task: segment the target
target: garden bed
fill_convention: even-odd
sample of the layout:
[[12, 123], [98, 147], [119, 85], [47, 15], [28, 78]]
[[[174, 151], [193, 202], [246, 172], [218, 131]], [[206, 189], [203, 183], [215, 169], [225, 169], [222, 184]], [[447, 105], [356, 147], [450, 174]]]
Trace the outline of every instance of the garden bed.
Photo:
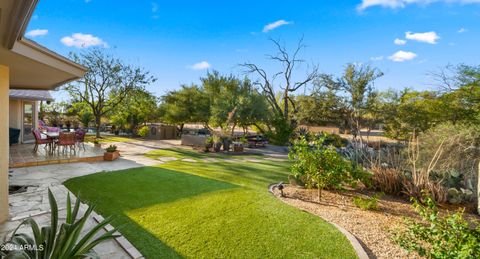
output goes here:
[[[353, 190], [347, 190], [342, 192], [326, 191], [322, 191], [322, 200], [318, 203], [317, 196], [317, 190], [299, 188], [294, 186], [286, 185], [284, 191], [285, 197], [280, 199], [287, 203], [300, 209], [309, 212], [329, 221], [341, 226], [358, 238], [371, 258], [418, 258], [417, 254], [410, 254], [391, 241], [391, 232], [402, 225], [404, 216], [417, 218], [417, 215], [409, 202], [397, 197], [386, 195], [378, 201], [378, 211], [363, 210], [355, 206], [352, 198], [365, 195], [372, 196], [373, 192]], [[472, 214], [467, 214], [468, 217], [479, 217]], [[274, 193], [279, 197], [278, 190]]]

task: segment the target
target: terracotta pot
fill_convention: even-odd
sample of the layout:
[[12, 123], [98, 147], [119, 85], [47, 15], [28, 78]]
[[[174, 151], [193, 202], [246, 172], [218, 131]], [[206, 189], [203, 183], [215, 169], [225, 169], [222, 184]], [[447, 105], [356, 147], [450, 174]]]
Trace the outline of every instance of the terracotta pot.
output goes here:
[[239, 146], [235, 145], [234, 144], [233, 150], [234, 148], [234, 152], [243, 152], [244, 150], [244, 149], [243, 145], [237, 145]]
[[222, 145], [222, 143], [220, 142], [215, 142], [213, 146], [215, 152], [220, 152]]
[[113, 152], [105, 152], [104, 155], [104, 160], [107, 161], [112, 161], [117, 159], [120, 155], [119, 151], [115, 151]]

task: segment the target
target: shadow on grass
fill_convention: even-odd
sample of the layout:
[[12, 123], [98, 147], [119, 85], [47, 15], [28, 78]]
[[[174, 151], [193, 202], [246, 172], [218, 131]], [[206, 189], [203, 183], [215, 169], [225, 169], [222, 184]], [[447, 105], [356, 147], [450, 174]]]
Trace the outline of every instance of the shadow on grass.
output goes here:
[[203, 177], [158, 167], [144, 167], [133, 169], [124, 170], [113, 172], [103, 172], [71, 179], [63, 183], [71, 192], [76, 194], [80, 193], [80, 199], [85, 202], [95, 204], [97, 212], [105, 216], [114, 216], [113, 225], [147, 257], [154, 258], [161, 256], [163, 258], [181, 258], [181, 255], [128, 217], [125, 212], [140, 208], [148, 207], [157, 204], [173, 202], [180, 199], [184, 199], [211, 192], [239, 188], [236, 185]]

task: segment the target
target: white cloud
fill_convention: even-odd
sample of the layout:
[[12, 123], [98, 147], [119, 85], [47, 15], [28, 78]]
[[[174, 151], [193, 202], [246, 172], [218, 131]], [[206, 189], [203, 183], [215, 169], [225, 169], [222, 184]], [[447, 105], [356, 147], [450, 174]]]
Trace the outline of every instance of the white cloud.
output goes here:
[[407, 41], [402, 39], [397, 38], [394, 40], [394, 44], [399, 45], [404, 45], [408, 42]]
[[212, 66], [206, 61], [201, 61], [201, 62], [191, 65], [190, 68], [194, 70], [204, 70], [209, 68]]
[[461, 33], [463, 33], [469, 31], [465, 28], [461, 28], [456, 32]]
[[101, 39], [90, 34], [76, 33], [75, 33], [70, 36], [66, 36], [61, 39], [61, 42], [65, 45], [69, 47], [86, 48], [94, 46], [101, 46], [107, 48], [108, 44], [104, 41]]
[[384, 59], [384, 56], [377, 56], [375, 57], [371, 57], [370, 60], [373, 61], [380, 61]]
[[282, 19], [271, 23], [264, 26], [263, 31], [265, 33], [266, 33], [279, 27], [284, 25], [288, 25], [292, 23], [293, 22], [289, 22]]
[[411, 60], [417, 57], [417, 54], [413, 53], [414, 52], [402, 51], [397, 51], [397, 52], [387, 58], [395, 62], [402, 62], [406, 61]]
[[47, 34], [48, 34], [48, 30], [44, 29], [36, 29], [28, 31], [25, 35], [29, 37], [32, 37], [43, 36]]
[[437, 34], [436, 32], [432, 31], [430, 32], [418, 33], [406, 32], [405, 37], [407, 38], [405, 39], [413, 40], [421, 42], [423, 42], [431, 44], [436, 44], [438, 40], [440, 38]]
[[437, 2], [452, 3], [467, 4], [471, 4], [480, 3], [480, 0], [363, 0], [356, 8], [361, 11], [366, 9], [370, 7], [378, 6], [386, 8], [396, 9], [399, 8], [403, 8], [407, 5], [412, 4], [427, 5], [431, 3]]

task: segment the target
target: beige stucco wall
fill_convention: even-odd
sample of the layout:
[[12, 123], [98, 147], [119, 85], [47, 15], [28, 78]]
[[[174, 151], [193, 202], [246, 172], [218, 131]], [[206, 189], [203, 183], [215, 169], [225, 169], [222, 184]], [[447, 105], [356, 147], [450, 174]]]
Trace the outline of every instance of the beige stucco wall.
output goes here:
[[9, 153], [9, 131], [8, 133], [9, 118], [9, 67], [0, 64], [0, 223], [8, 219], [9, 212], [8, 195], [8, 175]]
[[9, 103], [9, 126], [14, 128], [21, 129], [21, 124], [22, 112], [21, 101], [19, 100], [10, 100]]

